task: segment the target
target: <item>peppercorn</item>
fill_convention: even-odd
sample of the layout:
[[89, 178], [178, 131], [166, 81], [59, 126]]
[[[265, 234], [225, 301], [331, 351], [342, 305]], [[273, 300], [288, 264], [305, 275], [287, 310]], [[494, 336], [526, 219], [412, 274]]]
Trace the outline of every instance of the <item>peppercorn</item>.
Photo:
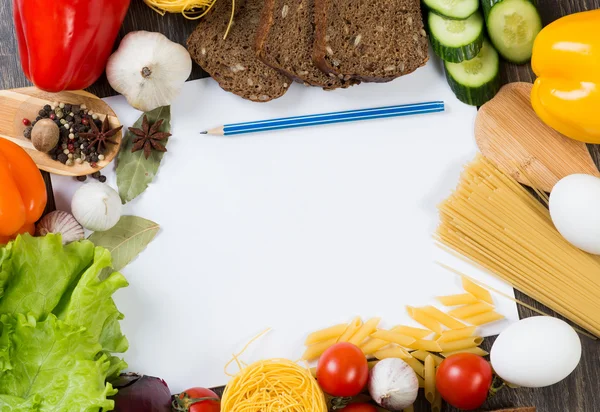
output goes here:
[[68, 113], [72, 111], [72, 105], [70, 104], [65, 104], [64, 107], [64, 111]]
[[41, 116], [37, 116], [36, 118], [36, 122], [42, 119], [42, 117]]
[[53, 111], [52, 114], [51, 112], [49, 116], [50, 118], [50, 119], [54, 120], [56, 119], [56, 115]]
[[48, 113], [46, 111], [42, 110], [41, 109], [38, 113], [38, 115], [42, 118], [47, 117]]
[[50, 105], [48, 104], [46, 104], [43, 108], [44, 111], [49, 112], [52, 110]]
[[79, 115], [80, 113], [80, 109], [79, 105], [72, 105], [71, 110], [75, 115]]
[[30, 126], [31, 123], [29, 119], [25, 118], [23, 118], [22, 122], [24, 126]]
[[66, 118], [66, 121], [69, 122], [73, 122], [74, 118], [72, 116], [68, 115]]
[[78, 181], [82, 182], [86, 181], [87, 177], [88, 176], [85, 175], [81, 176], [77, 176], [76, 178]]
[[89, 120], [87, 118], [83, 118], [81, 122], [82, 122], [82, 124], [87, 126], [89, 124]]
[[58, 157], [59, 156], [55, 153], [54, 152], [51, 156], [52, 160], [55, 160], [56, 161]]
[[98, 179], [101, 183], [105, 183], [107, 179], [106, 176], [101, 175]]
[[91, 162], [90, 165], [92, 168], [96, 168], [98, 167], [96, 162]]
[[99, 171], [92, 173], [91, 177], [96, 179], [100, 177], [101, 175]]
[[25, 138], [30, 139], [31, 139], [31, 136], [32, 126], [29, 126], [25, 128], [23, 134]]
[[68, 156], [66, 154], [62, 153], [57, 156], [57, 160], [64, 164], [67, 162], [68, 158]]

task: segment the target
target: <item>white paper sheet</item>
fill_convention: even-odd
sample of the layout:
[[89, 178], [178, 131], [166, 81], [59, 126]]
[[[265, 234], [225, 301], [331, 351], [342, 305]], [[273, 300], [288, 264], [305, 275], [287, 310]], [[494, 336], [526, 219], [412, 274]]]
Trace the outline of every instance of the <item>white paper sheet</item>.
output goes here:
[[[476, 110], [459, 102], [448, 87], [436, 60], [414, 73], [387, 84], [365, 84], [345, 90], [327, 92], [295, 84], [283, 98], [266, 104], [248, 102], [221, 90], [211, 78], [189, 82], [172, 107], [172, 136], [157, 178], [144, 194], [127, 205], [125, 211], [158, 222], [162, 230], [142, 255], [123, 270], [131, 285], [114, 297], [126, 318], [121, 324], [132, 345], [125, 357], [132, 370], [164, 378], [175, 392], [190, 386], [215, 386], [228, 382], [222, 367], [252, 337], [269, 326], [273, 331], [252, 346], [242, 357], [245, 362], [274, 357], [300, 358], [306, 333], [356, 317], [380, 316], [384, 327], [402, 323], [414, 325], [403, 306], [436, 304], [435, 296], [462, 292], [458, 277], [433, 263], [439, 259], [511, 295], [512, 288], [440, 251], [431, 239], [438, 221], [436, 206], [456, 185], [461, 168], [477, 153], [472, 131]], [[445, 100], [446, 113], [231, 137], [202, 136], [198, 132], [221, 124], [296, 115], [427, 101]], [[68, 210], [73, 191], [81, 184], [73, 179], [53, 176], [58, 208]], [[495, 334], [519, 317], [514, 302], [495, 296], [496, 304], [507, 320], [481, 330], [486, 335]], [[140, 116], [120, 96], [106, 99], [127, 127]], [[115, 188], [114, 166], [103, 171]]]

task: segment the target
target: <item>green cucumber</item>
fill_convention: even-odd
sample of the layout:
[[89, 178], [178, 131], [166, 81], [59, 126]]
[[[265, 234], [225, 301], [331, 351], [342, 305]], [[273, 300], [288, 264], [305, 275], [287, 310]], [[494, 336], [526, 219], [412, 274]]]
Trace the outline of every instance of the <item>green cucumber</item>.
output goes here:
[[480, 106], [495, 96], [501, 86], [499, 72], [499, 59], [498, 54], [488, 41], [484, 39], [483, 46], [475, 58], [458, 63], [444, 62], [445, 71], [447, 80], [451, 88], [459, 100], [470, 105]]
[[542, 28], [542, 22], [539, 14], [534, 4], [527, 0], [483, 0], [483, 7], [489, 35], [494, 46], [503, 58], [511, 62], [518, 64], [522, 64], [528, 62], [531, 58], [534, 40]]
[[478, 10], [479, 6], [479, 0], [423, 0], [424, 4], [432, 11], [446, 17], [456, 19], [466, 19]]
[[476, 12], [468, 18], [463, 20], [449, 19], [438, 15], [434, 13], [429, 13], [428, 20], [428, 26], [430, 33], [430, 39], [433, 50], [439, 57], [445, 61], [457, 63], [476, 57], [482, 47], [484, 36], [484, 23], [480, 12]]

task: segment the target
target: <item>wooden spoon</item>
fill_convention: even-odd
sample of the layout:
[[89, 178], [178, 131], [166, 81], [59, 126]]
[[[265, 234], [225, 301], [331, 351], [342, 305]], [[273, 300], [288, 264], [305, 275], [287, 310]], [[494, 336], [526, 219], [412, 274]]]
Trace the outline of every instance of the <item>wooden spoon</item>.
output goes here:
[[[569, 174], [582, 173], [600, 177], [599, 173], [584, 143], [567, 138], [541, 121], [531, 106], [530, 97], [532, 87], [530, 83], [519, 82], [505, 85], [493, 99], [482, 106], [478, 113], [475, 124], [475, 135], [478, 146], [483, 155], [494, 162], [498, 167], [521, 183], [549, 192], [558, 181]], [[518, 169], [524, 170], [526, 176], [522, 176]]]
[[111, 128], [119, 127], [120, 123], [113, 110], [103, 101], [93, 94], [83, 91], [68, 91], [55, 94], [45, 92], [33, 87], [0, 91], [0, 138], [8, 139], [24, 148], [41, 170], [60, 175], [78, 176], [91, 174], [101, 169], [110, 163], [118, 153], [123, 134], [119, 133], [112, 138], [119, 144], [114, 145], [108, 143], [104, 160], [97, 162], [98, 167], [94, 168], [88, 163], [75, 164], [71, 166], [67, 166], [58, 161], [53, 160], [48, 154], [36, 150], [30, 140], [23, 136], [24, 125], [22, 121], [25, 117], [33, 122], [44, 105], [57, 101], [74, 105], [80, 105], [84, 104], [102, 120], [108, 115]]

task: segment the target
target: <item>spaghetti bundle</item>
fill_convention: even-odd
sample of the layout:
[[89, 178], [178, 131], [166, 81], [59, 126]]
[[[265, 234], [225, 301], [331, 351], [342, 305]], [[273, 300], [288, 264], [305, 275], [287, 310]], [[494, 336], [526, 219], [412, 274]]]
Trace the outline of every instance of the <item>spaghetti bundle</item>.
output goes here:
[[221, 401], [221, 412], [276, 412], [280, 411], [301, 412], [327, 412], [327, 406], [324, 394], [308, 370], [291, 361], [283, 359], [273, 359], [254, 363], [241, 370], [227, 385]]
[[[438, 241], [480, 265], [518, 289], [600, 337], [600, 258], [586, 253], [569, 244], [554, 227], [547, 209], [524, 188], [512, 178], [504, 174], [485, 158], [478, 156], [463, 172], [458, 186], [454, 193], [439, 206], [441, 222], [437, 231]], [[543, 199], [547, 200], [546, 194], [538, 192]]]

